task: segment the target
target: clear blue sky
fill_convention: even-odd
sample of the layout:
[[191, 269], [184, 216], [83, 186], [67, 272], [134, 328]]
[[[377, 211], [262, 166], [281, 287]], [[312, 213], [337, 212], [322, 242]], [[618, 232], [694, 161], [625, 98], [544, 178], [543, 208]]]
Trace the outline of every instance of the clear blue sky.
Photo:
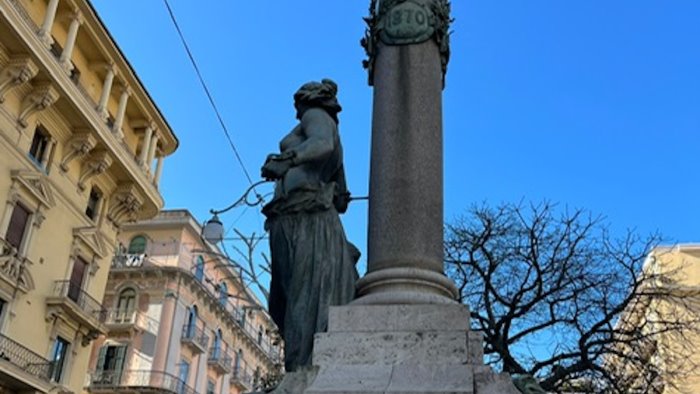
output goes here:
[[[449, 220], [473, 203], [549, 199], [569, 206], [586, 208], [607, 217], [616, 229], [635, 228], [644, 233], [659, 230], [671, 241], [699, 242], [700, 152], [700, 22], [700, 2], [693, 0], [658, 1], [524, 0], [517, 1], [455, 0], [453, 6], [452, 56], [445, 93], [445, 216]], [[169, 0], [249, 171], [257, 179], [264, 156], [277, 149], [277, 142], [295, 123], [291, 96], [301, 83], [330, 76], [340, 85], [341, 129], [350, 188], [355, 195], [367, 195], [372, 92], [360, 63], [365, 56], [359, 44], [369, 0], [219, 0]], [[226, 206], [248, 186], [199, 84], [161, 0], [92, 0], [96, 9], [179, 137], [181, 148], [165, 162], [162, 190], [168, 208], [188, 208], [201, 220], [207, 220], [209, 208]], [[355, 202], [343, 219], [350, 239], [366, 251], [366, 202]], [[257, 210], [235, 211], [222, 218], [229, 225], [233, 222], [245, 232], [260, 231], [263, 220]]]

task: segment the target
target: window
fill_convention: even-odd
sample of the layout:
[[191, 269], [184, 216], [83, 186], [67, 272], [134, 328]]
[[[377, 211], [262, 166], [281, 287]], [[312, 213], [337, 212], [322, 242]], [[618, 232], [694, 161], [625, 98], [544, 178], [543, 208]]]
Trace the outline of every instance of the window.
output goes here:
[[41, 167], [44, 168], [46, 167], [47, 152], [49, 147], [49, 137], [47, 132], [40, 127], [36, 127], [30, 148], [29, 153], [30, 158]]
[[227, 284], [223, 281], [219, 283], [219, 301], [221, 305], [226, 305], [229, 296], [227, 286]]
[[263, 327], [261, 326], [260, 325], [258, 330], [257, 337], [257, 341], [258, 345], [262, 345], [263, 339]]
[[130, 288], [122, 291], [119, 296], [117, 304], [117, 312], [114, 320], [118, 323], [132, 322], [132, 315], [135, 309], [135, 302], [136, 294], [135, 290]]
[[20, 204], [18, 202], [14, 207], [7, 232], [6, 237], [6, 241], [11, 245], [18, 250], [20, 249], [23, 240], [25, 236], [26, 228], [30, 214], [30, 211]]
[[72, 80], [74, 84], [78, 85], [80, 80], [81, 73], [79, 69], [75, 66], [75, 63], [71, 62], [73, 66], [73, 67], [70, 73], [70, 79]]
[[198, 312], [197, 308], [194, 304], [189, 310], [188, 318], [187, 322], [186, 331], [186, 338], [191, 338], [194, 336], [194, 332], [196, 327], [196, 323], [198, 318]]
[[178, 393], [184, 393], [185, 389], [185, 385], [187, 384], [189, 372], [190, 365], [187, 361], [183, 359], [180, 364], [179, 369], [178, 377], [180, 381], [178, 383]]
[[211, 357], [213, 359], [218, 359], [221, 353], [221, 351], [222, 331], [219, 329], [213, 332], [213, 336], [214, 340], [212, 348]]
[[90, 219], [94, 220], [97, 218], [100, 202], [102, 197], [102, 193], [97, 188], [93, 187], [90, 192], [86, 209], [85, 213]]
[[69, 342], [58, 336], [55, 341], [50, 361], [51, 361], [51, 369], [50, 380], [54, 382], [61, 383], [62, 375], [65, 364], [65, 360], [68, 353]]
[[242, 349], [239, 349], [236, 353], [234, 363], [234, 375], [237, 377], [240, 371], [241, 365], [243, 361], [243, 353]]
[[82, 291], [83, 282], [87, 268], [88, 264], [83, 258], [77, 257], [74, 261], [70, 279], [69, 284], [68, 292], [67, 294], [70, 299], [77, 303], [79, 303], [80, 298]]
[[197, 280], [202, 281], [204, 277], [204, 266], [205, 262], [203, 257], [201, 256], [197, 256], [195, 268], [195, 276]]
[[[108, 345], [102, 347], [99, 352], [96, 368], [99, 372], [108, 371], [117, 373], [122, 371], [125, 359], [127, 346], [121, 345]], [[116, 381], [111, 382], [116, 384]]]
[[144, 236], [135, 236], [130, 242], [128, 250], [128, 254], [144, 254], [146, 250], [147, 241]]
[[214, 381], [210, 379], [208, 379], [207, 383], [206, 394], [215, 394], [216, 385]]
[[53, 55], [58, 59], [61, 57], [63, 50], [62, 46], [58, 43], [56, 39], [52, 37], [53, 38], [50, 50]]

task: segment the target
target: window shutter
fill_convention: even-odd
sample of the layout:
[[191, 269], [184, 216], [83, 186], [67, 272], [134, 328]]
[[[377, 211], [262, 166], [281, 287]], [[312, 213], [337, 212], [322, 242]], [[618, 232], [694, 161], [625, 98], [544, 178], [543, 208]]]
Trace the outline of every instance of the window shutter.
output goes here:
[[114, 367], [115, 384], [120, 383], [121, 381], [122, 371], [125, 360], [127, 346], [119, 346], [116, 350], [115, 360]]
[[106, 354], [108, 346], [104, 346], [100, 348], [98, 355], [96, 367], [96, 371], [99, 373], [104, 371], [105, 370], [104, 366]]
[[124, 364], [126, 353], [127, 346], [120, 346], [116, 348], [115, 362], [114, 371], [117, 372], [121, 372], [122, 369]]
[[11, 218], [6, 237], [6, 241], [15, 248], [19, 249], [23, 239], [30, 212], [20, 204], [16, 204], [13, 210]]

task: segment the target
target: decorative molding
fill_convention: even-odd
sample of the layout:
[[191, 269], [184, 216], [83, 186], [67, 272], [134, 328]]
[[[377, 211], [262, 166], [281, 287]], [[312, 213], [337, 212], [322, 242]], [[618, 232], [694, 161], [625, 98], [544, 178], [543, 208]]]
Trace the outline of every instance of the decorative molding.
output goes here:
[[82, 248], [83, 246], [93, 253], [96, 256], [101, 259], [106, 257], [111, 253], [108, 246], [110, 243], [108, 237], [98, 228], [94, 226], [87, 227], [73, 228], [73, 238], [74, 236], [72, 251], [79, 253], [75, 255], [81, 255]]
[[18, 118], [18, 123], [23, 127], [27, 127], [28, 123], [27, 121], [28, 117], [34, 113], [45, 110], [55, 103], [59, 99], [59, 94], [55, 88], [49, 83], [43, 83], [34, 87], [34, 89], [23, 99], [22, 109]]
[[0, 103], [4, 102], [6, 93], [13, 88], [28, 82], [38, 74], [39, 70], [38, 66], [27, 56], [16, 56], [11, 59], [0, 76]]
[[64, 172], [68, 172], [68, 165], [74, 158], [86, 156], [96, 145], [97, 141], [93, 134], [88, 130], [83, 131], [78, 131], [73, 135], [64, 148], [66, 151], [60, 164], [60, 169]]
[[18, 250], [13, 247], [5, 241], [0, 238], [0, 279], [6, 282], [11, 286], [25, 293], [35, 288], [34, 280], [28, 268], [33, 263], [25, 257], [20, 256]]
[[409, 45], [421, 43], [433, 39], [439, 48], [443, 74], [443, 87], [445, 82], [445, 78], [450, 56], [449, 38], [450, 34], [449, 28], [453, 20], [450, 16], [451, 10], [450, 0], [378, 0], [372, 0], [370, 5], [369, 16], [364, 18], [367, 28], [361, 43], [368, 57], [363, 63], [363, 67], [368, 70], [368, 85], [374, 85], [374, 67], [380, 42], [386, 45]]
[[91, 154], [88, 160], [84, 163], [78, 183], [78, 186], [81, 191], [85, 190], [85, 185], [88, 180], [96, 175], [104, 173], [110, 167], [113, 162], [113, 160], [107, 151], [101, 150]]
[[47, 178], [47, 176], [37, 171], [29, 170], [11, 170], [11, 178], [13, 182], [12, 188], [16, 190], [21, 186], [38, 202], [39, 206], [43, 206], [47, 208], [51, 208], [55, 206], [55, 201], [50, 183]]
[[143, 205], [143, 198], [139, 192], [137, 186], [133, 183], [129, 182], [120, 184], [113, 193], [108, 214], [109, 219], [118, 226], [122, 223], [129, 221], [136, 221], [138, 214], [138, 212]]

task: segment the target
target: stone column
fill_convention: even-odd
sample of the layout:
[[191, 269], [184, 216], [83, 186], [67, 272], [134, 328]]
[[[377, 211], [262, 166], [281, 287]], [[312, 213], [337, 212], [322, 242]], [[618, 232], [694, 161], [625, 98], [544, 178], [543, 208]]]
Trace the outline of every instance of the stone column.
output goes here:
[[106, 73], [99, 102], [97, 108], [98, 112], [99, 112], [103, 119], [105, 119], [109, 116], [108, 111], [108, 105], [114, 78], [115, 76], [115, 68], [113, 64], [106, 64], [105, 67]]
[[148, 173], [151, 173], [153, 169], [152, 168], [153, 162], [155, 157], [155, 153], [157, 148], [158, 142], [158, 137], [157, 135], [153, 135], [150, 142], [149, 146], [149, 150], [145, 165], [145, 168]]
[[373, 26], [364, 42], [370, 56], [367, 66], [370, 70], [370, 80], [374, 87], [370, 184], [368, 251], [368, 273], [358, 284], [359, 299], [355, 303], [386, 304], [452, 303], [456, 295], [456, 286], [443, 274], [443, 158], [442, 117], [443, 61], [445, 54], [439, 43], [444, 38], [439, 29], [447, 29], [448, 20], [439, 20], [437, 0], [415, 0], [399, 4], [396, 0], [385, 0], [380, 3], [374, 19], [382, 27]]
[[159, 184], [162, 173], [163, 160], [164, 160], [163, 156], [158, 156], [157, 161], [155, 173], [153, 181], [157, 188]]
[[82, 14], [77, 10], [72, 16], [71, 22], [69, 26], [67, 37], [64, 47], [63, 51], [60, 58], [60, 62], [66, 70], [72, 70], [73, 66], [71, 61], [72, 55], [73, 50], [77, 39], [78, 30], [83, 21]]
[[145, 128], [144, 135], [141, 150], [139, 158], [139, 164], [144, 166], [147, 161], [148, 153], [150, 149], [149, 148], [154, 127], [150, 124]]
[[38, 32], [39, 35], [46, 45], [50, 47], [53, 42], [51, 35], [51, 31], [55, 18], [59, 2], [59, 0], [50, 0], [47, 6], [45, 17], [41, 27]]
[[119, 137], [123, 136], [122, 128], [125, 116], [128, 100], [131, 94], [131, 89], [127, 86], [122, 86], [122, 88], [118, 105], [118, 109], [116, 115], [115, 121], [113, 127], [113, 133]]
[[179, 295], [170, 289], [166, 289], [166, 293], [163, 302], [162, 310], [159, 325], [158, 336], [156, 342], [156, 350], [154, 355], [152, 367], [154, 371], [167, 371], [167, 362], [169, 357], [175, 357], [169, 353], [175, 349], [171, 349], [172, 336], [177, 333], [179, 328], [178, 319], [176, 319], [177, 309], [177, 303]]

